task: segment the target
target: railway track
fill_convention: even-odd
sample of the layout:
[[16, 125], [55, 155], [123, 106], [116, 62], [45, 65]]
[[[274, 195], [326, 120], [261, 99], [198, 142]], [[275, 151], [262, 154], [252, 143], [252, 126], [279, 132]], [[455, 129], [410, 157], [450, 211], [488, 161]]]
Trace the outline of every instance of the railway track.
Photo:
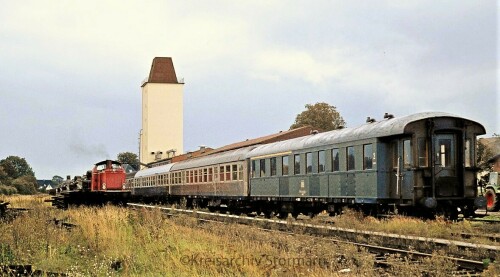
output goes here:
[[[335, 227], [336, 226], [319, 225], [288, 220], [282, 220], [214, 213], [208, 212], [164, 207], [152, 205], [133, 203], [128, 203], [127, 205], [134, 208], [157, 209], [165, 212], [171, 216], [181, 213], [191, 215], [204, 222], [216, 222], [245, 224], [271, 231], [283, 232], [289, 234], [312, 235], [338, 243], [352, 244], [358, 247], [367, 249], [368, 251], [377, 255], [377, 257], [383, 257], [388, 254], [411, 258], [413, 260], [435, 257], [433, 252], [439, 249], [444, 249], [448, 256], [440, 256], [456, 263], [458, 268], [476, 272], [481, 272], [487, 267], [487, 263], [482, 261], [493, 261], [500, 252], [500, 247], [488, 245], [465, 242], [461, 241], [403, 235]], [[469, 257], [464, 253], [482, 253], [482, 258], [473, 257]], [[378, 259], [380, 264], [385, 264], [384, 259]]]

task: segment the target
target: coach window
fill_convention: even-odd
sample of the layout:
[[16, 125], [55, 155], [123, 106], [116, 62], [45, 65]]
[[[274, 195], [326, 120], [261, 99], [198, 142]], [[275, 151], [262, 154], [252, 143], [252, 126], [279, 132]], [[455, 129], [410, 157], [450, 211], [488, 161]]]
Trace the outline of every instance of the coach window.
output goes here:
[[282, 159], [282, 174], [283, 176], [287, 176], [289, 173], [289, 157], [287, 156], [283, 156]]
[[226, 181], [230, 181], [231, 179], [231, 167], [230, 165], [226, 165]]
[[399, 167], [399, 157], [398, 142], [393, 142], [392, 145], [392, 164], [394, 169], [400, 168]]
[[234, 180], [238, 180], [238, 168], [237, 164], [233, 164], [232, 167], [232, 178], [233, 182]]
[[372, 144], [367, 144], [363, 146], [364, 158], [364, 168], [365, 170], [370, 169], [372, 169], [373, 165], [373, 149]]
[[355, 170], [355, 156], [354, 147], [351, 146], [346, 148], [347, 166], [347, 170]]
[[253, 160], [251, 162], [251, 177], [253, 178], [257, 177], [256, 174], [256, 162], [257, 161]]
[[333, 150], [332, 148], [332, 171], [334, 172], [339, 171], [340, 164], [339, 157], [339, 150], [338, 148], [334, 148]]
[[242, 181], [243, 179], [243, 165], [240, 164], [238, 168], [238, 180]]
[[219, 178], [220, 182], [224, 182], [225, 178], [223, 177], [225, 176], [224, 173], [224, 166], [220, 166], [219, 169]]
[[261, 159], [260, 162], [260, 177], [265, 177], [266, 175], [265, 160], [266, 159]]
[[443, 167], [453, 167], [453, 162], [452, 158], [454, 158], [452, 155], [451, 149], [452, 145], [452, 140], [450, 139], [439, 139], [438, 143], [439, 147], [439, 151], [440, 165]]
[[306, 174], [312, 173], [313, 171], [313, 166], [312, 162], [313, 162], [312, 154], [313, 153], [310, 152], [306, 153]]
[[318, 154], [318, 172], [325, 172], [326, 170], [326, 165], [325, 167], [326, 161], [326, 156], [325, 151], [319, 151]]
[[418, 138], [418, 163], [419, 167], [428, 167], [428, 149], [427, 142], [426, 138]]
[[404, 165], [403, 163], [404, 168], [408, 168], [411, 167], [412, 163], [412, 158], [411, 145], [411, 141], [408, 139], [403, 141], [403, 159]]
[[294, 175], [299, 175], [300, 173], [300, 154], [296, 154], [295, 156], [294, 154]]
[[471, 141], [470, 139], [466, 139], [465, 142], [465, 151], [464, 155], [465, 163], [465, 167], [471, 167], [472, 163], [473, 165], [472, 161], [471, 156], [472, 158], [471, 151]]
[[214, 182], [217, 182], [218, 180], [219, 175], [218, 174], [218, 166], [214, 166], [216, 167], [213, 167], [213, 178]]
[[210, 166], [210, 168], [208, 168], [208, 182], [212, 182], [212, 178], [213, 170]]
[[275, 176], [277, 174], [276, 171], [276, 159], [278, 158], [274, 157], [272, 158], [270, 158], [270, 176]]

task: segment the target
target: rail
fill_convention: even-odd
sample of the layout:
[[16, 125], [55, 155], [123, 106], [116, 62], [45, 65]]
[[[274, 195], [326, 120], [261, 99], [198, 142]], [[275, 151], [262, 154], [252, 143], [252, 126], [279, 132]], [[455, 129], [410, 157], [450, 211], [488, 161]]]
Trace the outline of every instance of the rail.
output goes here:
[[[423, 237], [370, 231], [343, 228], [332, 226], [320, 225], [283, 220], [262, 218], [224, 214], [193, 210], [179, 209], [152, 205], [133, 203], [126, 203], [131, 207], [151, 209], [158, 209], [166, 212], [190, 214], [197, 217], [201, 220], [206, 220], [206, 217], [214, 217], [237, 223], [244, 224], [255, 222], [277, 226], [287, 230], [291, 227], [295, 227], [310, 234], [319, 235], [323, 237], [334, 236], [349, 240], [349, 243], [371, 249], [375, 252], [376, 249], [380, 249], [384, 253], [390, 253], [425, 258], [433, 255], [424, 251], [440, 247], [445, 248], [456, 248], [464, 250], [460, 253], [460, 257], [447, 256], [446, 258], [455, 262], [463, 268], [478, 270], [484, 270], [485, 266], [482, 261], [478, 261], [462, 257], [464, 253], [475, 253], [481, 249], [487, 252], [484, 258], [493, 261], [500, 251], [500, 247], [496, 246], [464, 242], [462, 241]], [[352, 242], [352, 240], [358, 240], [361, 237], [374, 239], [385, 246], [367, 244], [369, 243]], [[406, 250], [388, 246], [394, 245], [397, 241], [399, 246], [404, 245], [412, 249]], [[339, 242], [347, 242], [339, 240]], [[435, 247], [428, 247], [430, 245]]]

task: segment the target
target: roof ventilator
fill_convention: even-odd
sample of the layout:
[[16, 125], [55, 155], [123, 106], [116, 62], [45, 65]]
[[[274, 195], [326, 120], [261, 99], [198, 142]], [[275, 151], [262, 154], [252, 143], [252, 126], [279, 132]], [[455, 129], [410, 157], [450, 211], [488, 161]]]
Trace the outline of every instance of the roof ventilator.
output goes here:
[[311, 129], [310, 134], [315, 135], [319, 133], [318, 130], [312, 130]]
[[390, 119], [394, 118], [394, 115], [393, 114], [385, 113], [384, 115], [384, 119]]
[[368, 117], [367, 116], [366, 123], [373, 123], [377, 121], [373, 118], [369, 117]]

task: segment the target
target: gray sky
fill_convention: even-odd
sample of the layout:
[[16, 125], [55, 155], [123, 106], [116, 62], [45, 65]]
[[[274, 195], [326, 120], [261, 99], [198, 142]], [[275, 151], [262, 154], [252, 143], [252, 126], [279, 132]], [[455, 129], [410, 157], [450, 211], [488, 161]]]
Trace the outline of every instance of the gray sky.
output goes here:
[[94, 163], [126, 151], [137, 152], [141, 110], [140, 85], [149, 72], [154, 56], [172, 56], [178, 76], [185, 78], [184, 97], [184, 151], [196, 149], [200, 145], [215, 147], [288, 129], [307, 103], [326, 102], [336, 107], [351, 128], [364, 123], [367, 115], [381, 120], [384, 111], [400, 116], [423, 111], [441, 111], [453, 113], [481, 122], [489, 134], [500, 133], [498, 106], [498, 7], [496, 1], [248, 1], [196, 1], [14, 1], [0, 0], [0, 160], [12, 154], [26, 158], [39, 179], [50, 179], [55, 175], [82, 175]]

